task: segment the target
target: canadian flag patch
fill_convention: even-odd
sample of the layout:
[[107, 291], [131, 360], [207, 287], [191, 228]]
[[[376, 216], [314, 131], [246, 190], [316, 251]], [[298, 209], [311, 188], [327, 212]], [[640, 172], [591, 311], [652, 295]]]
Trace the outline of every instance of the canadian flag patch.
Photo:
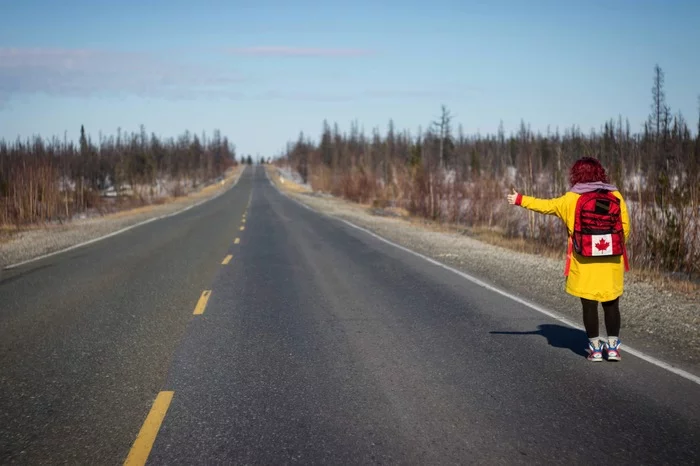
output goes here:
[[592, 256], [607, 256], [612, 255], [613, 251], [612, 244], [612, 234], [605, 234], [603, 235], [591, 235], [592, 245]]

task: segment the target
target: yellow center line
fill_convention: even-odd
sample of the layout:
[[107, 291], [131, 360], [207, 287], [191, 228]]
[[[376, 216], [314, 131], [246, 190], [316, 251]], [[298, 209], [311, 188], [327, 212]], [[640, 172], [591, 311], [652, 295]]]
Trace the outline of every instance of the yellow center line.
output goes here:
[[232, 255], [228, 255], [223, 259], [222, 264], [223, 265], [228, 265], [232, 258]]
[[240, 231], [242, 231], [246, 229], [244, 228], [246, 227], [242, 226], [240, 227]]
[[210, 296], [211, 294], [211, 290], [206, 290], [202, 292], [202, 293], [193, 313], [195, 315], [199, 315], [203, 314]]
[[242, 224], [243, 222], [245, 225], [246, 221], [246, 219], [245, 216], [242, 220]]
[[161, 391], [157, 396], [147, 417], [124, 463], [125, 466], [145, 465], [158, 432], [174, 395], [174, 391]]
[[235, 238], [234, 243], [235, 244], [239, 244], [240, 242], [240, 238]]

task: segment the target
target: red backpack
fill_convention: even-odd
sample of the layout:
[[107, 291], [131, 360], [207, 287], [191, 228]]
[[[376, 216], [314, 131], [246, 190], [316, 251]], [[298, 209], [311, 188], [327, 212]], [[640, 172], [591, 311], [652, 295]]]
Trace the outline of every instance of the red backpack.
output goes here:
[[[623, 228], [622, 224], [620, 200], [608, 190], [598, 189], [599, 190], [581, 194], [576, 205], [573, 233], [569, 246], [569, 257], [572, 250], [584, 257], [606, 257], [623, 256], [626, 270], [628, 270]], [[568, 260], [565, 274], [568, 275]]]

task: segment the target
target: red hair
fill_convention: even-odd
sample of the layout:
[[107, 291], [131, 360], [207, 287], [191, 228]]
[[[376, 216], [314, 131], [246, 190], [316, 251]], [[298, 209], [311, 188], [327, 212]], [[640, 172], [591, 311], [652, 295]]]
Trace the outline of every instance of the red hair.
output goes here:
[[599, 182], [597, 181], [608, 183], [609, 181], [605, 170], [601, 163], [596, 159], [592, 157], [582, 157], [574, 163], [570, 170], [569, 179], [571, 186], [573, 186], [578, 183]]

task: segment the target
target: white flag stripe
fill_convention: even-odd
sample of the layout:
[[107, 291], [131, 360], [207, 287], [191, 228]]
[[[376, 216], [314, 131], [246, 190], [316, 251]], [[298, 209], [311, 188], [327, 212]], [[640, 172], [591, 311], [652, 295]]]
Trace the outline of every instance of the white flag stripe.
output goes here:
[[592, 256], [607, 256], [612, 255], [612, 234], [606, 234], [604, 235], [591, 235], [592, 241]]

